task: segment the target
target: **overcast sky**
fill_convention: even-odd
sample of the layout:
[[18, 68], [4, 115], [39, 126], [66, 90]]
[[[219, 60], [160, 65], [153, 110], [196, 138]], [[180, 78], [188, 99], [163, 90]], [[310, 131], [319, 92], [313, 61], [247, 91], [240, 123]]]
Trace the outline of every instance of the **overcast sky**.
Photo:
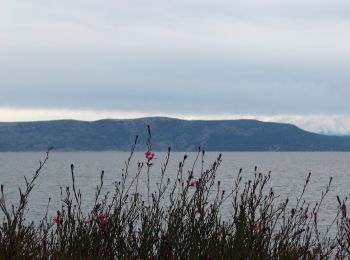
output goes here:
[[123, 118], [159, 115], [194, 119], [253, 118], [269, 121], [290, 122], [311, 131], [350, 135], [350, 0], [247, 0], [243, 1], [227, 0], [176, 0], [172, 1], [156, 0], [122, 0], [0, 0], [0, 121], [37, 120], [64, 118], [91, 120], [103, 118]]

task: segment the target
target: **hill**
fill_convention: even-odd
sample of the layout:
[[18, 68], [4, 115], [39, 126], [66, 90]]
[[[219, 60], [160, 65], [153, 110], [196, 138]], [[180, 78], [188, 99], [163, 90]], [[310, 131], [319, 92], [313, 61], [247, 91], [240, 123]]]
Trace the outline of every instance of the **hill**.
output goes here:
[[150, 125], [152, 130], [154, 150], [165, 150], [170, 146], [173, 150], [190, 151], [197, 150], [199, 146], [208, 151], [350, 151], [350, 136], [332, 136], [317, 134], [305, 131], [291, 124], [263, 122], [252, 120], [213, 120], [209, 121], [199, 120], [192, 121], [158, 117], [147, 118], [120, 120], [112, 120], [108, 119], [90, 122], [85, 121], [65, 120], [30, 122], [0, 123], [0, 151], [39, 151], [46, 150], [49, 146], [53, 146], [55, 150], [74, 151], [103, 150], [116, 150], [125, 151], [129, 149], [136, 135], [140, 135], [140, 149], [144, 149], [146, 126]]

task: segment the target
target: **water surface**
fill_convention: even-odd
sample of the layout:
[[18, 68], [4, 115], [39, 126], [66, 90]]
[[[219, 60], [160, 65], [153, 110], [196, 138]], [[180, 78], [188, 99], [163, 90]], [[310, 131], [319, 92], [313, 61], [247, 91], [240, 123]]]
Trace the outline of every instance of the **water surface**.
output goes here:
[[[231, 190], [240, 168], [243, 168], [243, 178], [246, 180], [254, 177], [254, 167], [258, 166], [258, 171], [264, 173], [271, 171], [271, 179], [269, 186], [273, 187], [276, 194], [280, 195], [279, 201], [289, 197], [293, 201], [301, 193], [304, 182], [309, 172], [312, 173], [311, 181], [304, 198], [311, 203], [317, 201], [332, 175], [333, 181], [330, 193], [326, 198], [320, 217], [321, 224], [325, 225], [330, 222], [337, 212], [337, 206], [336, 195], [347, 198], [350, 194], [350, 153], [342, 152], [242, 152], [224, 152], [223, 157], [223, 162], [217, 173], [217, 177], [221, 182], [224, 189]], [[58, 152], [52, 151], [49, 160], [43, 169], [30, 196], [30, 209], [27, 215], [29, 220], [38, 220], [44, 215], [49, 196], [53, 199], [49, 208], [49, 214], [54, 215], [60, 204], [60, 187], [71, 186], [71, 179], [70, 164], [74, 162], [75, 168], [76, 184], [83, 194], [83, 206], [86, 211], [92, 207], [96, 186], [99, 182], [101, 170], [105, 170], [105, 185], [104, 192], [113, 192], [114, 182], [120, 180], [122, 172], [129, 154], [124, 152]], [[39, 166], [39, 161], [44, 159], [46, 153], [38, 152], [25, 152], [21, 153], [0, 153], [0, 183], [5, 185], [5, 191], [8, 202], [18, 204], [18, 187], [24, 187], [24, 174], [28, 179]], [[168, 169], [166, 173], [166, 178], [175, 179], [179, 163], [185, 154], [189, 155], [185, 167], [185, 173], [191, 168], [197, 153], [173, 152], [171, 155]], [[166, 153], [157, 153], [150, 175], [150, 182], [151, 190], [155, 188], [160, 179], [161, 167], [165, 159]], [[144, 153], [136, 153], [131, 162], [130, 175], [135, 174], [137, 162], [145, 161]], [[147, 194], [147, 173], [143, 172], [140, 178], [140, 191]], [[220, 153], [211, 152], [205, 154], [205, 166], [209, 166]], [[223, 215], [229, 218], [231, 211], [230, 203], [225, 203], [223, 210]], [[199, 175], [200, 167], [200, 161], [195, 173], [195, 177]]]

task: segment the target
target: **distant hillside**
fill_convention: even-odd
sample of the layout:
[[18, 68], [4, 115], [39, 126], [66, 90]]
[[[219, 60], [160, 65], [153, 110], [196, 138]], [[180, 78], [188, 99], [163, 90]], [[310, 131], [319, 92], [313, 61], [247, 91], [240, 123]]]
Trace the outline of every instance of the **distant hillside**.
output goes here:
[[124, 120], [101, 120], [92, 122], [69, 120], [65, 120], [34, 122], [0, 123], [0, 151], [38, 151], [45, 150], [51, 145], [57, 150], [73, 151], [90, 150], [118, 150], [125, 151], [129, 149], [136, 135], [140, 135], [140, 149], [144, 149], [147, 124], [151, 126], [153, 136], [154, 150], [165, 150], [170, 146], [173, 150], [188, 151], [196, 150], [199, 146], [206, 150], [217, 151], [350, 151], [350, 137], [330, 136], [311, 133], [290, 124], [259, 122], [255, 120], [245, 120], [191, 121], [167, 118], [156, 117]]

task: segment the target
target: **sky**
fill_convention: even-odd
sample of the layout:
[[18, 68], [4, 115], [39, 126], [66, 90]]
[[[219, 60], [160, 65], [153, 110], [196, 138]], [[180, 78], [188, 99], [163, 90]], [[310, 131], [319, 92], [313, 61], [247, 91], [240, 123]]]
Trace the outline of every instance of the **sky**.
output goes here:
[[147, 116], [166, 116], [187, 119], [227, 119], [248, 118], [270, 121], [293, 123], [306, 130], [332, 134], [350, 134], [350, 0], [244, 0], [178, 0], [174, 1], [150, 0], [0, 0], [0, 121], [26, 121], [70, 118], [85, 120], [94, 120], [104, 118], [131, 118]]

